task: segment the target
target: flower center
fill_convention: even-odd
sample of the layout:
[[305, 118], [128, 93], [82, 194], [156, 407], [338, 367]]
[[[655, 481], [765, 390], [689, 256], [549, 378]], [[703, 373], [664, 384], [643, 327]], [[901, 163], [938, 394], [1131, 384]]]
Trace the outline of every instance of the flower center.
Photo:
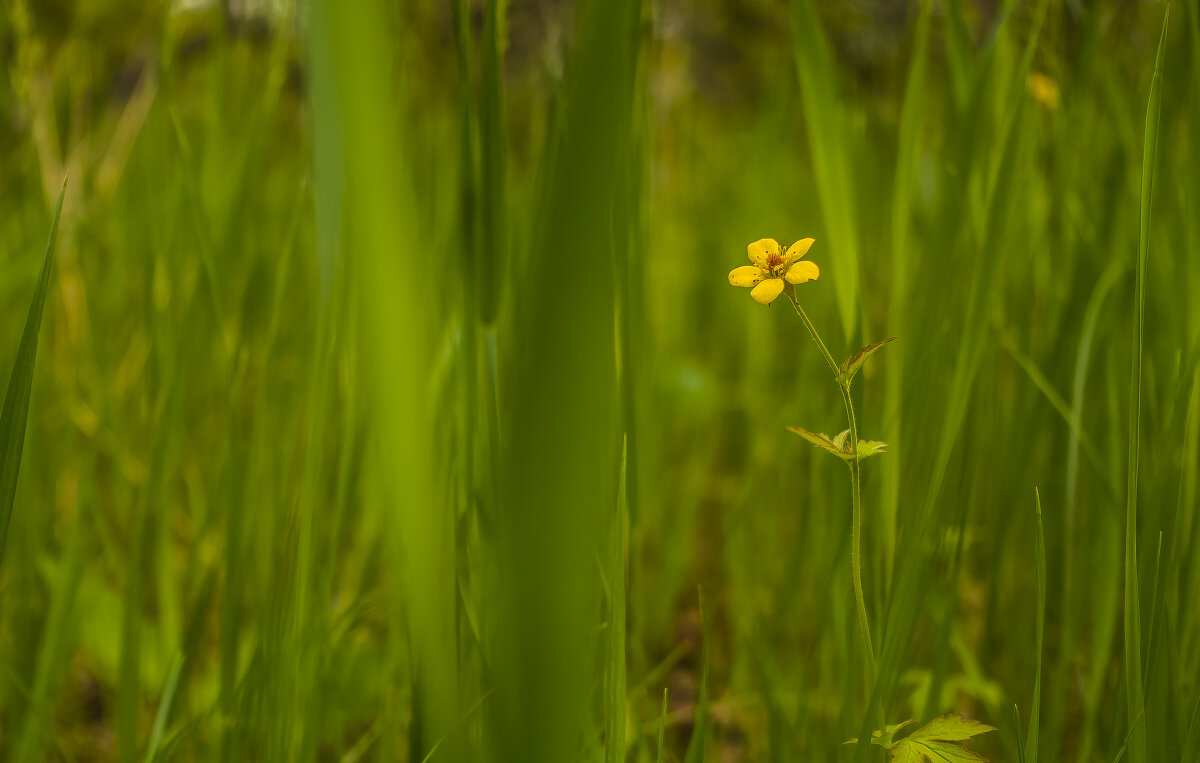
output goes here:
[[774, 253], [767, 256], [767, 269], [773, 273], [774, 273], [780, 269], [783, 263], [783, 256]]

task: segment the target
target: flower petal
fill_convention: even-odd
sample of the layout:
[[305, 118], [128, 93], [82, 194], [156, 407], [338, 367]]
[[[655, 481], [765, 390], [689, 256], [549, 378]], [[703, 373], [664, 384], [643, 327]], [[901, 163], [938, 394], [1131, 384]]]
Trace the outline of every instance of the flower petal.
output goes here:
[[781, 254], [782, 248], [780, 244], [773, 239], [765, 238], [754, 242], [748, 245], [747, 250], [749, 259], [757, 265], [766, 269], [769, 257], [773, 254], [777, 256]]
[[729, 283], [734, 286], [743, 287], [753, 287], [759, 284], [764, 278], [764, 272], [760, 267], [753, 265], [748, 265], [735, 268], [729, 274]]
[[782, 292], [784, 288], [784, 283], [782, 279], [776, 278], [764, 280], [752, 289], [751, 294], [752, 298], [760, 304], [767, 305], [776, 299]]
[[784, 258], [785, 265], [789, 265], [805, 256], [805, 255], [815, 241], [813, 238], [804, 238], [793, 243], [788, 249]]
[[819, 269], [817, 265], [810, 261], [800, 261], [793, 264], [787, 271], [785, 275], [786, 280], [792, 284], [801, 284], [811, 280], [816, 280], [819, 276]]

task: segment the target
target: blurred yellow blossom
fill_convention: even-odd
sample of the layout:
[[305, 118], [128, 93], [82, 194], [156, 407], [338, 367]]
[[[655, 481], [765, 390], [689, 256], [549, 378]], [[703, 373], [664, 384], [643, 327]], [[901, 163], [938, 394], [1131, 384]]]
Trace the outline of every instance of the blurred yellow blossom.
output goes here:
[[1027, 90], [1033, 98], [1045, 107], [1052, 110], [1057, 108], [1060, 100], [1060, 90], [1055, 80], [1047, 75], [1037, 72], [1031, 72], [1027, 78]]
[[785, 284], [801, 284], [819, 277], [819, 268], [811, 261], [800, 261], [815, 241], [811, 238], [801, 239], [790, 246], [785, 253], [782, 246], [776, 240], [767, 238], [753, 242], [747, 246], [748, 257], [754, 264], [735, 268], [728, 275], [730, 285], [752, 288], [751, 295], [754, 300], [764, 305], [771, 304], [785, 289]]

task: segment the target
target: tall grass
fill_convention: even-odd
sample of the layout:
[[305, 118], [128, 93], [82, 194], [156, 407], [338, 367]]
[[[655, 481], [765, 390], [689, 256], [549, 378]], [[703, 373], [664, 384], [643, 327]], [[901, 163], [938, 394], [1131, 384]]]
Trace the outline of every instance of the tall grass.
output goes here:
[[[1000, 729], [968, 743], [991, 760], [1190, 760], [1200, 752], [1200, 562], [1196, 559], [1200, 333], [1197, 202], [1200, 198], [1200, 3], [1125, 4], [910, 2], [869, 16], [850, 3], [507, 2], [281, 3], [254, 19], [239, 5], [97, 3], [74, 10], [17, 0], [0, 19], [0, 233], [9, 392], [4, 407], [0, 579], [0, 760], [541, 761], [884, 760], [879, 746], [844, 744], [887, 723], [959, 712]], [[840, 431], [841, 402], [787, 304], [764, 309], [724, 283], [750, 240], [812, 238], [822, 277], [797, 293], [838, 359], [874, 338], [900, 337], [864, 369], [851, 399], [864, 437], [890, 443], [862, 476], [862, 619], [850, 573], [854, 524], [842, 468], [783, 430]], [[867, 619], [877, 652], [873, 676], [857, 632]]]

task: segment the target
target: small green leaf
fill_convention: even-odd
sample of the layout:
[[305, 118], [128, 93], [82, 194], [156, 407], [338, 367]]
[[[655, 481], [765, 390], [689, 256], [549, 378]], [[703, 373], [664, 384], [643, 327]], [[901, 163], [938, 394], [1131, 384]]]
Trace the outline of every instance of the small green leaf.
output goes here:
[[914, 732], [908, 739], [933, 739], [945, 741], [962, 741], [984, 733], [996, 730], [996, 728], [974, 720], [966, 720], [960, 715], [945, 715], [934, 720]]
[[[832, 438], [827, 435], [808, 431], [799, 427], [787, 427], [787, 430], [799, 435], [815, 446], [849, 462], [854, 459], [854, 453], [849, 444], [849, 430], [845, 430]], [[858, 461], [885, 452], [888, 443], [870, 440], [858, 440]]]
[[886, 452], [888, 444], [884, 442], [871, 440], [859, 440], [857, 444], [858, 446], [858, 456], [860, 460], [879, 454]]
[[849, 460], [851, 456], [850, 452], [843, 447], [845, 432], [835, 439], [823, 434], [814, 433], [799, 427], [787, 427], [787, 430], [799, 435], [815, 446], [845, 460]]
[[832, 439], [833, 444], [837, 447], [839, 451], [848, 452], [847, 441], [849, 434], [849, 429], [844, 430]]
[[837, 379], [841, 383], [848, 386], [856, 374], [872, 354], [890, 342], [895, 341], [898, 337], [892, 337], [862, 348], [857, 354], [842, 363]]
[[946, 715], [932, 721], [897, 743], [891, 749], [890, 763], [972, 763], [988, 760], [979, 754], [964, 748], [955, 743], [996, 729], [976, 721], [967, 721], [959, 715]]

